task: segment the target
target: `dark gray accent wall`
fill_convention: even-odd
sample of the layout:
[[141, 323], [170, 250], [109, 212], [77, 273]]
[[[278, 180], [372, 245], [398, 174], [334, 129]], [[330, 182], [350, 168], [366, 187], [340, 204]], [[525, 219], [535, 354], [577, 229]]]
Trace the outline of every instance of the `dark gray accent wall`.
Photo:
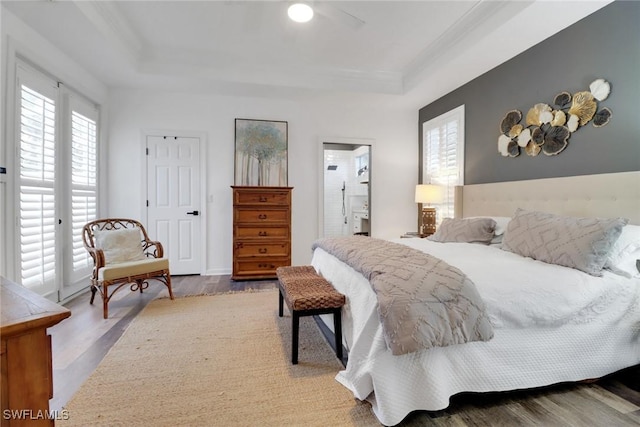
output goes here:
[[[465, 184], [471, 184], [640, 170], [640, 24], [640, 1], [616, 1], [430, 104], [419, 110], [420, 148], [422, 144], [422, 123], [463, 104], [465, 105]], [[534, 157], [527, 156], [523, 149], [517, 158], [502, 157], [497, 149], [500, 122], [507, 112], [516, 108], [523, 112], [523, 124], [527, 111], [536, 103], [546, 103], [552, 106], [555, 95], [563, 91], [574, 92], [589, 90], [590, 83], [598, 78], [603, 78], [611, 83], [611, 94], [598, 105], [612, 109], [612, 119], [608, 125], [596, 129], [590, 122], [572, 134], [566, 149], [558, 155], [548, 156], [542, 153]]]

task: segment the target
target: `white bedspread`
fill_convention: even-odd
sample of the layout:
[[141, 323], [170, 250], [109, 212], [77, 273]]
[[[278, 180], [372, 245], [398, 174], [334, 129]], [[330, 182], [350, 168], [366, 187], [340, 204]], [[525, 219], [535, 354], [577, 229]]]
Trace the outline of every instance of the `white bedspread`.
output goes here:
[[640, 317], [640, 280], [633, 281], [605, 270], [604, 277], [596, 277], [574, 269], [549, 264], [520, 256], [495, 247], [476, 244], [454, 243], [441, 244], [423, 239], [403, 239], [406, 245], [431, 253], [464, 271], [475, 284], [488, 307], [492, 322], [495, 327], [558, 327], [565, 324], [589, 323], [594, 321], [607, 322], [630, 322]]
[[420, 239], [398, 239], [397, 242], [427, 251], [464, 271], [475, 284], [485, 301], [495, 332], [493, 340], [431, 349], [403, 356], [393, 356], [386, 346], [377, 316], [375, 295], [366, 280], [352, 269], [320, 249], [314, 251], [312, 265], [348, 297], [343, 316], [343, 336], [350, 355], [347, 367], [335, 378], [352, 391], [357, 398], [370, 400], [378, 419], [385, 425], [396, 425], [410, 412], [417, 409], [439, 410], [448, 406], [450, 396], [463, 391], [499, 391], [536, 387], [561, 382], [595, 378], [640, 363], [640, 280], [626, 278], [607, 272], [601, 278], [564, 267], [551, 265], [529, 259], [490, 246], [452, 243], [443, 244]]

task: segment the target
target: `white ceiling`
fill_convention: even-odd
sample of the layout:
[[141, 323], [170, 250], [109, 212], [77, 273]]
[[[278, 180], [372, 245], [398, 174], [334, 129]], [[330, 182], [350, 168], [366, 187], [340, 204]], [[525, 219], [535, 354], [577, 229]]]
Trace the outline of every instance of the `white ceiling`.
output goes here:
[[312, 21], [306, 24], [294, 23], [287, 18], [288, 1], [56, 1], [2, 1], [2, 5], [53, 43], [109, 87], [185, 90], [256, 96], [287, 96], [298, 93], [349, 92], [384, 94], [421, 106], [492, 68], [605, 5], [608, 1], [375, 1], [317, 1], [312, 3], [316, 12]]

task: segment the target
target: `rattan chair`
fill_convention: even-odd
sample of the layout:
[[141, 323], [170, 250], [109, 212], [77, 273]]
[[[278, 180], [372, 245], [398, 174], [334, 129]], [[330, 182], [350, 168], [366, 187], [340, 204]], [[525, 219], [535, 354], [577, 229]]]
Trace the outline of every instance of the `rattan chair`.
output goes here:
[[168, 259], [163, 258], [163, 245], [159, 242], [150, 240], [145, 229], [141, 223], [133, 219], [111, 218], [93, 220], [83, 227], [83, 244], [95, 262], [91, 278], [91, 294], [90, 304], [93, 304], [96, 292], [100, 292], [103, 302], [103, 318], [108, 319], [108, 304], [113, 295], [124, 286], [130, 285], [130, 290], [143, 292], [149, 285], [149, 280], [154, 279], [160, 281], [167, 287], [170, 298], [174, 299], [171, 284], [171, 280]]

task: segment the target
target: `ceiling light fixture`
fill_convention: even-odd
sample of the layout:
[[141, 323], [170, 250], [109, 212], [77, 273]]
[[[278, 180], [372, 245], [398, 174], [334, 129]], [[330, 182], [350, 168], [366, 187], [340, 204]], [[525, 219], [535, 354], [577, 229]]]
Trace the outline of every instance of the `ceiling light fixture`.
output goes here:
[[307, 4], [303, 3], [295, 3], [288, 7], [288, 15], [291, 20], [302, 23], [310, 21], [313, 17], [314, 13], [313, 9]]

